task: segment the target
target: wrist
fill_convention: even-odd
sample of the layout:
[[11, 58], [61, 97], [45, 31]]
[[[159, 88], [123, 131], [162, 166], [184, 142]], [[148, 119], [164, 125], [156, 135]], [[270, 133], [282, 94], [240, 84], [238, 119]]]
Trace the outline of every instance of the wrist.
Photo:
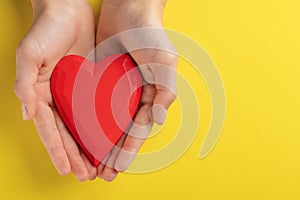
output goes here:
[[89, 4], [87, 0], [31, 0], [32, 5], [35, 17], [39, 15], [44, 11], [49, 10], [49, 9], [54, 11], [55, 10], [60, 11], [64, 10], [64, 12], [71, 12], [75, 10], [78, 10], [85, 7]]
[[167, 0], [104, 0], [102, 3], [107, 5], [111, 8], [117, 13], [119, 12], [123, 13], [127, 13], [129, 15], [136, 16], [136, 15], [141, 17], [144, 16], [151, 15], [152, 17], [155, 16], [162, 18], [162, 17]]
[[34, 10], [38, 12], [50, 6], [60, 7], [64, 7], [66, 9], [70, 9], [78, 7], [85, 3], [86, 5], [87, 1], [88, 0], [31, 0], [32, 6]]
[[157, 5], [161, 5], [165, 6], [165, 4], [166, 4], [168, 0], [103, 0], [103, 3], [109, 3], [111, 4], [120, 6], [121, 5], [135, 3], [140, 3], [144, 5], [150, 5], [148, 4]]

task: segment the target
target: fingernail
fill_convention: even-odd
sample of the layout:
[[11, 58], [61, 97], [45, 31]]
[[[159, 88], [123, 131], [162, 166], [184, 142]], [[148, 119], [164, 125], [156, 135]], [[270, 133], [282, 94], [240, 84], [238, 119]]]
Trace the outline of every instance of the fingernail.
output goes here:
[[28, 119], [27, 112], [27, 108], [25, 104], [22, 104], [22, 114], [23, 120], [27, 120]]
[[165, 122], [167, 110], [161, 105], [159, 104], [154, 104], [152, 107], [152, 112], [154, 121], [158, 124], [161, 125]]

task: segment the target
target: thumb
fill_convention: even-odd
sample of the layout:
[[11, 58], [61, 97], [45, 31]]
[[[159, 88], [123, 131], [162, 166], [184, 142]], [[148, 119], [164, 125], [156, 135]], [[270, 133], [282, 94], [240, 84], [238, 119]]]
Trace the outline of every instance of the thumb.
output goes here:
[[168, 89], [162, 87], [164, 86], [160, 86], [156, 93], [152, 108], [152, 115], [153, 119], [157, 124], [161, 125], [165, 122], [167, 111], [167, 110], [176, 98], [176, 93], [174, 92], [172, 92]]
[[31, 120], [34, 116], [36, 112], [37, 108], [37, 100], [33, 85], [32, 87], [28, 85], [28, 86], [17, 80], [16, 81], [14, 89], [15, 93], [21, 102], [22, 104], [22, 112], [23, 120]]
[[166, 118], [167, 110], [176, 98], [177, 93], [176, 88], [176, 67], [168, 66], [164, 65], [160, 65], [155, 71], [154, 75], [154, 79], [156, 87], [156, 92], [153, 103], [152, 109], [152, 113], [153, 119], [156, 123], [160, 125], [164, 123]]
[[24, 120], [29, 120], [33, 118], [36, 112], [37, 108], [37, 96], [35, 90], [35, 84], [37, 80], [38, 74], [38, 68], [36, 62], [34, 58], [34, 51], [31, 51], [30, 48], [23, 44], [22, 44], [17, 48], [16, 61], [16, 79], [14, 87], [14, 91], [17, 96], [22, 104], [22, 114]]

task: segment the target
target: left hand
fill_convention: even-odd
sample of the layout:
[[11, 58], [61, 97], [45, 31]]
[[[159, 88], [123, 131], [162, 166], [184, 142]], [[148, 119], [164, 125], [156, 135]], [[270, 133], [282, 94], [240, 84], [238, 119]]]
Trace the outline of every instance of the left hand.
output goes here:
[[34, 19], [33, 24], [29, 32], [19, 45], [17, 49], [16, 59], [17, 63], [16, 72], [17, 76], [15, 84], [15, 92], [22, 104], [24, 121], [33, 119], [38, 133], [51, 159], [59, 174], [66, 175], [72, 171], [79, 181], [84, 181], [94, 179], [97, 175], [96, 168], [92, 166], [84, 154], [80, 149], [68, 131], [59, 115], [51, 95], [50, 86], [50, 78], [53, 70], [58, 61], [63, 57], [67, 55], [74, 54], [85, 56], [94, 48], [95, 38], [95, 33], [94, 16], [91, 8], [87, 0], [72, 1], [60, 0], [32, 0], [34, 15]]

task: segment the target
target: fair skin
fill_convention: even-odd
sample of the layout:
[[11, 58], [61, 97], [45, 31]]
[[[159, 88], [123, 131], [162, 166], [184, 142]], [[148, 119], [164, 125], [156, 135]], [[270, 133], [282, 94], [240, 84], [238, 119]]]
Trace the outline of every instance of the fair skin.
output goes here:
[[[140, 0], [136, 1], [128, 0], [122, 1], [108, 0], [103, 2], [100, 18], [99, 20], [96, 40], [98, 44], [107, 39], [121, 32], [137, 28], [152, 27], [162, 28], [162, 18], [166, 0], [155, 0], [151, 1], [147, 0]], [[143, 86], [143, 92], [141, 101], [142, 105], [134, 121], [138, 125], [142, 127], [152, 126], [154, 121], [158, 124], [163, 124], [165, 119], [163, 111], [159, 109], [153, 109], [154, 107], [159, 108], [161, 107], [165, 110], [167, 110], [176, 97], [173, 89], [171, 92], [168, 88], [163, 87], [158, 84], [147, 84]], [[98, 176], [108, 181], [113, 180], [119, 172], [123, 172], [127, 169], [144, 142], [146, 138], [137, 137], [133, 136], [130, 129], [129, 134], [123, 135], [115, 148], [111, 152], [106, 162], [102, 162], [98, 168]], [[159, 50], [152, 50], [143, 49], [129, 53], [139, 65], [144, 65], [148, 63], [158, 63], [171, 68], [176, 69], [177, 61], [177, 56], [167, 52]], [[146, 70], [152, 72], [149, 74], [143, 74], [145, 79], [146, 75], [148, 79], [155, 79], [154, 67], [149, 66]], [[143, 135], [148, 135], [150, 130], [148, 127], [145, 134]], [[171, 81], [175, 82], [175, 77]]]
[[[165, 0], [146, 0], [135, 1], [131, 0], [120, 1], [116, 0], [108, 0], [103, 3], [97, 32], [95, 37], [95, 25], [92, 9], [86, 0], [32, 0], [34, 12], [34, 21], [31, 29], [17, 49], [17, 76], [15, 86], [15, 92], [22, 103], [23, 119], [28, 120], [33, 119], [39, 135], [55, 167], [62, 176], [72, 172], [79, 181], [93, 180], [97, 175], [107, 181], [112, 181], [118, 173], [126, 170], [146, 138], [135, 137], [129, 133], [122, 136], [117, 145], [103, 162], [96, 168], [92, 166], [69, 133], [61, 119], [54, 105], [50, 90], [50, 79], [53, 69], [58, 61], [65, 55], [74, 54], [85, 56], [95, 47], [95, 39], [98, 44], [117, 33], [134, 28], [151, 27], [162, 27], [162, 18]], [[163, 123], [165, 119], [165, 111], [175, 99], [176, 95], [165, 87], [152, 83], [143, 86], [143, 92], [141, 101], [142, 105], [135, 118], [135, 123], [142, 126], [151, 125], [155, 122], [159, 124]], [[130, 54], [140, 66], [146, 63], [158, 63], [176, 69], [177, 57], [172, 54], [155, 50], [139, 50]], [[148, 70], [154, 73], [148, 76], [156, 76], [150, 65]]]

